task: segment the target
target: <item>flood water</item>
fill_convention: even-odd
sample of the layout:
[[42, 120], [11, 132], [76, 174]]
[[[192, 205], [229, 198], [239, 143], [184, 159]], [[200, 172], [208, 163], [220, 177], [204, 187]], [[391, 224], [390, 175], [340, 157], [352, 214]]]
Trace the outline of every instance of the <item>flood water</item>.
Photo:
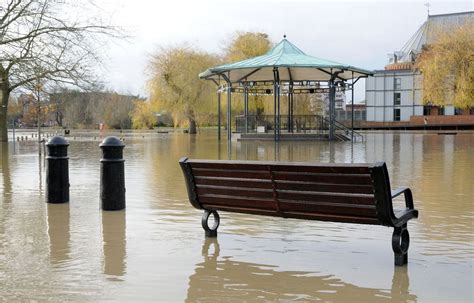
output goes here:
[[[293, 301], [354, 302], [473, 302], [474, 260], [474, 134], [440, 135], [436, 133], [369, 133], [363, 143], [293, 142], [233, 142], [229, 153], [226, 140], [218, 144], [214, 132], [204, 132], [196, 137], [183, 134], [134, 133], [126, 135], [126, 211], [104, 212], [99, 209], [99, 139], [81, 137], [70, 141], [70, 204], [45, 204], [45, 159], [38, 155], [37, 142], [29, 141], [2, 144], [0, 170], [0, 297], [4, 301], [44, 301], [63, 302], [112, 301], [135, 302], [147, 301], [164, 302], [281, 302]], [[392, 229], [387, 227], [298, 220], [236, 214], [222, 212], [218, 239], [206, 240], [200, 223], [201, 213], [189, 204], [182, 174], [177, 161], [184, 156], [192, 158], [268, 160], [353, 163], [386, 161], [391, 178], [392, 188], [409, 187], [413, 190], [415, 207], [420, 211], [419, 219], [410, 221], [408, 225], [411, 238], [408, 266], [394, 268], [391, 244]]]

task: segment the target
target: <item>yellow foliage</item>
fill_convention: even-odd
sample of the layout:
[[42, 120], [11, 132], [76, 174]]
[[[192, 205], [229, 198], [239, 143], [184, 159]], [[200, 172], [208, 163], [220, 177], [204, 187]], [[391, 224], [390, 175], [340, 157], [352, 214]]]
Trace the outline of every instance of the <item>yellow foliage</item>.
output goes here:
[[197, 75], [208, 68], [218, 64], [218, 58], [207, 53], [196, 50], [188, 46], [177, 46], [179, 47], [162, 48], [152, 57], [150, 69], [153, 77], [149, 80], [148, 86], [154, 108], [168, 111], [175, 117], [183, 115], [187, 120], [199, 122], [196, 117], [214, 112], [215, 94], [215, 86], [212, 82], [199, 79]]
[[230, 62], [234, 62], [243, 60], [262, 55], [269, 51], [272, 45], [271, 41], [269, 40], [268, 35], [264, 33], [244, 32], [236, 32], [232, 40], [229, 45], [225, 49], [225, 61]]
[[[266, 33], [252, 32], [236, 32], [230, 42], [229, 45], [224, 48], [225, 52], [225, 62], [228, 63], [235, 62], [259, 56], [268, 52], [272, 46], [272, 43]], [[258, 114], [262, 114], [265, 110], [267, 102], [273, 104], [271, 100], [266, 102], [264, 96], [249, 96], [249, 111]], [[233, 94], [232, 109], [234, 113], [243, 113], [244, 109], [243, 95]]]
[[460, 108], [474, 107], [474, 23], [470, 22], [454, 30], [437, 33], [437, 38], [436, 42], [426, 47], [418, 59], [417, 66], [423, 75], [423, 102], [440, 106], [451, 105]]
[[156, 119], [153, 113], [150, 103], [145, 101], [138, 100], [134, 102], [134, 109], [132, 113], [132, 127], [135, 129], [151, 129], [155, 125]]
[[[195, 122], [199, 124], [211, 124], [216, 123], [216, 114], [217, 104], [216, 86], [213, 82], [199, 79], [198, 74], [210, 68], [225, 62], [237, 61], [261, 55], [267, 52], [271, 46], [271, 42], [265, 33], [237, 32], [231, 41], [224, 49], [224, 60], [219, 56], [200, 51], [187, 45], [159, 49], [152, 58], [149, 65], [151, 77], [148, 83], [148, 87], [150, 94], [151, 103], [150, 107], [155, 111], [166, 111], [172, 115], [175, 125], [183, 125]], [[243, 96], [234, 93], [232, 102], [233, 114], [243, 111]], [[257, 112], [263, 110], [262, 97], [251, 97], [250, 110], [254, 108]], [[222, 99], [222, 105], [225, 110], [225, 94]]]

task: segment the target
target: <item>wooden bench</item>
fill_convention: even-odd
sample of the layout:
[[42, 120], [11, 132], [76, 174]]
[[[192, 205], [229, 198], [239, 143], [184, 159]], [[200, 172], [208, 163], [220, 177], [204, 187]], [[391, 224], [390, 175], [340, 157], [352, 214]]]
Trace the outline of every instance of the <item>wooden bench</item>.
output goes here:
[[[412, 194], [410, 188], [404, 188], [391, 192], [388, 173], [385, 163], [365, 164], [332, 164], [277, 162], [201, 160], [182, 158], [179, 162], [184, 174], [190, 203], [197, 209], [203, 209], [202, 225], [207, 237], [216, 237], [220, 220], [217, 210], [233, 212], [303, 219], [363, 224], [382, 225], [394, 228], [392, 239], [392, 246], [395, 256], [395, 265], [405, 265], [408, 259], [409, 235], [406, 224], [410, 219], [418, 217], [418, 211], [414, 209]], [[395, 214], [392, 203], [392, 199], [404, 193], [406, 208]], [[211, 214], [214, 218], [214, 225], [210, 228], [208, 221]]]

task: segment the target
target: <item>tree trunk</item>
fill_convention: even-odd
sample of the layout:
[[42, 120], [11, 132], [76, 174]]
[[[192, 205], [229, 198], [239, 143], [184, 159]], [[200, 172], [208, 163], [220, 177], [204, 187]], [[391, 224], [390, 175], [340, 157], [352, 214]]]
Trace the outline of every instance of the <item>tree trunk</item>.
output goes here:
[[7, 120], [8, 102], [10, 93], [8, 89], [0, 88], [1, 90], [0, 114], [0, 142], [7, 142], [8, 140], [8, 130], [7, 132], [8, 126]]
[[189, 121], [189, 134], [196, 134], [197, 132], [197, 128], [195, 119], [194, 119], [190, 117], [189, 119], [188, 117]]

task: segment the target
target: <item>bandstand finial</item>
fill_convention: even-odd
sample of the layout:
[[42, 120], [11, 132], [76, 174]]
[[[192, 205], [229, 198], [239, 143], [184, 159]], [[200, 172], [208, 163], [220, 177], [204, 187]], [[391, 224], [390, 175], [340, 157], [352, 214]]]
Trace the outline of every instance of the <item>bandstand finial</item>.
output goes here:
[[285, 33], [283, 36], [284, 39], [287, 39], [285, 38], [287, 37]]

